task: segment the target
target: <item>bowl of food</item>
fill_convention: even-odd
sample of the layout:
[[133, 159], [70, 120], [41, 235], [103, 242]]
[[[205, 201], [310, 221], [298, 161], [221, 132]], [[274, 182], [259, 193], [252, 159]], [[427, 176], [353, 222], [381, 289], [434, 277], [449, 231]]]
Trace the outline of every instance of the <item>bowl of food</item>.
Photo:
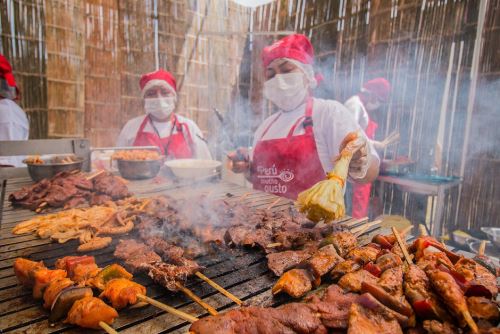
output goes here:
[[147, 179], [155, 177], [158, 173], [162, 165], [163, 159], [159, 153], [159, 152], [151, 150], [123, 150], [114, 153], [110, 159], [117, 161], [117, 166], [120, 174], [123, 178], [132, 180]]
[[45, 178], [50, 178], [60, 172], [67, 171], [78, 171], [82, 169], [82, 166], [85, 159], [81, 157], [78, 157], [73, 154], [53, 154], [55, 155], [31, 156], [27, 157], [23, 162], [27, 165], [28, 172], [33, 181], [37, 182]]
[[175, 160], [170, 160], [165, 162], [165, 164], [173, 173], [177, 178], [186, 179], [198, 179], [213, 176], [218, 174], [221, 165], [220, 161], [213, 160], [191, 159], [179, 159]]
[[496, 247], [500, 249], [500, 228], [494, 227], [481, 227], [481, 231], [482, 231], [486, 234], [488, 238]]

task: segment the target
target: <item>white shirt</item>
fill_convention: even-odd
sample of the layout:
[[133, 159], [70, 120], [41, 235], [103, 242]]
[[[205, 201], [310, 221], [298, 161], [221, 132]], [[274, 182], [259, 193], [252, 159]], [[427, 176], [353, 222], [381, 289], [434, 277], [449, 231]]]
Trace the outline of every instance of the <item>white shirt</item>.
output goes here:
[[[29, 134], [29, 121], [25, 112], [13, 101], [9, 99], [0, 99], [0, 140], [28, 140]], [[15, 156], [7, 157], [0, 157], [0, 164], [13, 165], [16, 167], [21, 167], [25, 165], [21, 161], [25, 158], [22, 156]]]
[[[312, 122], [313, 120], [313, 132], [319, 157], [325, 173], [330, 172], [333, 168], [332, 159], [339, 154], [339, 147], [342, 141], [349, 132], [357, 131], [361, 128], [354, 119], [349, 111], [339, 102], [332, 100], [326, 100], [314, 98], [313, 103]], [[253, 145], [254, 148], [261, 139], [265, 140], [283, 138], [287, 136], [289, 131], [298, 118], [304, 115], [306, 104], [303, 104], [294, 110], [286, 112], [279, 111], [280, 115], [264, 136], [262, 139], [262, 134], [271, 122], [277, 117], [276, 113], [268, 117], [256, 130]], [[303, 134], [305, 130], [302, 126], [297, 126], [293, 135], [298, 135]], [[378, 160], [378, 156], [374, 148], [370, 146], [370, 154]], [[253, 159], [253, 149], [250, 157]], [[363, 131], [360, 132], [364, 135]]]
[[345, 102], [344, 104], [348, 110], [349, 109], [352, 113], [353, 117], [363, 130], [366, 130], [367, 127], [369, 122], [369, 116], [367, 111], [364, 105], [358, 95], [354, 95]]
[[[198, 126], [191, 120], [183, 116], [177, 115], [178, 122], [186, 124], [190, 132], [194, 145], [193, 158], [200, 159], [212, 159], [207, 143], [202, 139], [203, 137], [202, 133]], [[129, 120], [122, 129], [117, 140], [116, 146], [132, 146], [135, 140], [138, 131], [146, 115], [142, 115]], [[172, 124], [170, 121], [166, 122], [157, 122], [153, 121], [155, 127], [159, 133], [161, 138], [169, 137], [172, 128]], [[143, 132], [156, 133], [149, 121], [144, 128]], [[175, 127], [172, 134], [178, 133]]]

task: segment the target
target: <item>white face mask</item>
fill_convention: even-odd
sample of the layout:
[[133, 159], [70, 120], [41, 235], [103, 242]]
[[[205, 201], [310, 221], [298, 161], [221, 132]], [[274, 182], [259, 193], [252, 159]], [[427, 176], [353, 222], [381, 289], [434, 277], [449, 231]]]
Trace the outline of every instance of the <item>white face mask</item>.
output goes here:
[[175, 97], [162, 97], [158, 98], [148, 98], [144, 99], [145, 103], [144, 104], [144, 108], [146, 113], [154, 117], [154, 118], [162, 120], [168, 118], [173, 110], [175, 109]]
[[305, 99], [308, 90], [304, 83], [304, 74], [301, 72], [290, 72], [292, 73], [278, 74], [264, 83], [263, 95], [279, 108], [285, 111], [290, 111], [298, 107]]

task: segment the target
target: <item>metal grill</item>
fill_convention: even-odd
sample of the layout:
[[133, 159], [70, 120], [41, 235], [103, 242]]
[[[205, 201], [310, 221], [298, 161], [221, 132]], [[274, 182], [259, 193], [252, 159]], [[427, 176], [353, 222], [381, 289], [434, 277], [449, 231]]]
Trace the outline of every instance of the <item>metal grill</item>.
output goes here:
[[[28, 179], [14, 179], [3, 182], [2, 191], [2, 200], [0, 232], [0, 332], [37, 333], [82, 333], [90, 331], [65, 324], [49, 327], [47, 319], [49, 314], [41, 307], [41, 303], [33, 299], [29, 290], [17, 285], [17, 281], [12, 268], [13, 261], [18, 257], [25, 257], [35, 260], [43, 260], [47, 266], [52, 267], [56, 259], [69, 255], [77, 255], [76, 248], [78, 244], [75, 240], [62, 244], [53, 243], [46, 239], [40, 239], [32, 235], [15, 236], [11, 232], [12, 227], [19, 222], [35, 215], [32, 211], [21, 209], [13, 209], [7, 200], [9, 194], [32, 182]], [[277, 305], [289, 300], [284, 296], [272, 297], [270, 289], [277, 279], [267, 268], [265, 254], [256, 250], [222, 249], [214, 253], [197, 258], [197, 262], [207, 268], [202, 272], [248, 304], [264, 306]], [[266, 208], [272, 205], [272, 210], [282, 210], [292, 205], [292, 201], [261, 192], [251, 190], [219, 180], [197, 184], [182, 184], [156, 185], [150, 180], [130, 182], [129, 187], [138, 197], [144, 197], [164, 194], [177, 198], [186, 198], [201, 194], [206, 194], [214, 199], [224, 197], [231, 201], [249, 192], [244, 198], [244, 202], [254, 208]], [[121, 333], [186, 333], [189, 324], [178, 318], [150, 306], [137, 309], [127, 309], [120, 311], [120, 315], [112, 326]], [[206, 311], [183, 295], [172, 293], [154, 283], [146, 275], [137, 275], [134, 280], [147, 287], [147, 294], [151, 297], [190, 314], [200, 317], [207, 315]], [[195, 277], [189, 279], [186, 286], [208, 303], [220, 311], [236, 306], [206, 283]], [[95, 257], [98, 265], [102, 266], [119, 261], [113, 257], [113, 250], [119, 238], [115, 238], [111, 247], [89, 253]], [[365, 242], [375, 233], [381, 232], [377, 226], [363, 235]], [[350, 228], [355, 227], [352, 220], [342, 222]], [[235, 195], [227, 198], [227, 194]]]

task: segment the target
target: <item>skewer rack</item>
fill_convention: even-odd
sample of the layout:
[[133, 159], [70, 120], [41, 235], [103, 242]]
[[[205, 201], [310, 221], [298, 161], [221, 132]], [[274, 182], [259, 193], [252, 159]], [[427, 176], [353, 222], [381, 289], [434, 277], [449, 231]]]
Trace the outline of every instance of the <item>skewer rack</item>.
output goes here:
[[[19, 222], [33, 217], [36, 213], [25, 209], [13, 208], [8, 200], [8, 194], [32, 183], [30, 178], [17, 178], [0, 181], [0, 333], [88, 333], [90, 332], [64, 323], [50, 328], [47, 320], [48, 314], [31, 295], [31, 291], [18, 285], [12, 266], [14, 260], [18, 257], [27, 257], [33, 260], [43, 260], [47, 266], [52, 267], [56, 259], [69, 255], [82, 255], [75, 252], [78, 244], [75, 240], [62, 244], [53, 243], [48, 239], [40, 239], [33, 235], [13, 235], [10, 229]], [[199, 264], [207, 268], [202, 272], [248, 304], [263, 306], [274, 306], [290, 301], [290, 297], [284, 296], [271, 297], [271, 288], [277, 279], [267, 268], [265, 253], [255, 250], [229, 249], [195, 258]], [[208, 194], [212, 199], [223, 198], [238, 200], [237, 196], [242, 196], [242, 201], [254, 208], [266, 208], [274, 203], [273, 211], [283, 210], [293, 205], [292, 201], [285, 199], [276, 202], [276, 196], [242, 187], [225, 181], [211, 179], [206, 182], [193, 184], [193, 182], [157, 184], [151, 180], [131, 181], [128, 185], [130, 190], [138, 197], [148, 197], [163, 194], [176, 198], [187, 198], [201, 194]], [[112, 325], [119, 333], [186, 333], [189, 323], [153, 307], [149, 306], [137, 309], [124, 309]], [[147, 287], [147, 295], [197, 317], [207, 316], [206, 311], [180, 293], [175, 294], [156, 284], [145, 275], [136, 275], [134, 280]], [[188, 280], [186, 286], [220, 312], [237, 306], [198, 277], [193, 277]], [[103, 266], [114, 262], [120, 263], [113, 255], [114, 247], [120, 238], [116, 236], [111, 246], [88, 254], [95, 256], [98, 265]], [[377, 226], [366, 231], [361, 238], [361, 242], [368, 242], [375, 233], [390, 233], [390, 229], [384, 230]], [[350, 219], [346, 219], [342, 222], [352, 228], [359, 226]], [[235, 197], [227, 197], [228, 192]]]

